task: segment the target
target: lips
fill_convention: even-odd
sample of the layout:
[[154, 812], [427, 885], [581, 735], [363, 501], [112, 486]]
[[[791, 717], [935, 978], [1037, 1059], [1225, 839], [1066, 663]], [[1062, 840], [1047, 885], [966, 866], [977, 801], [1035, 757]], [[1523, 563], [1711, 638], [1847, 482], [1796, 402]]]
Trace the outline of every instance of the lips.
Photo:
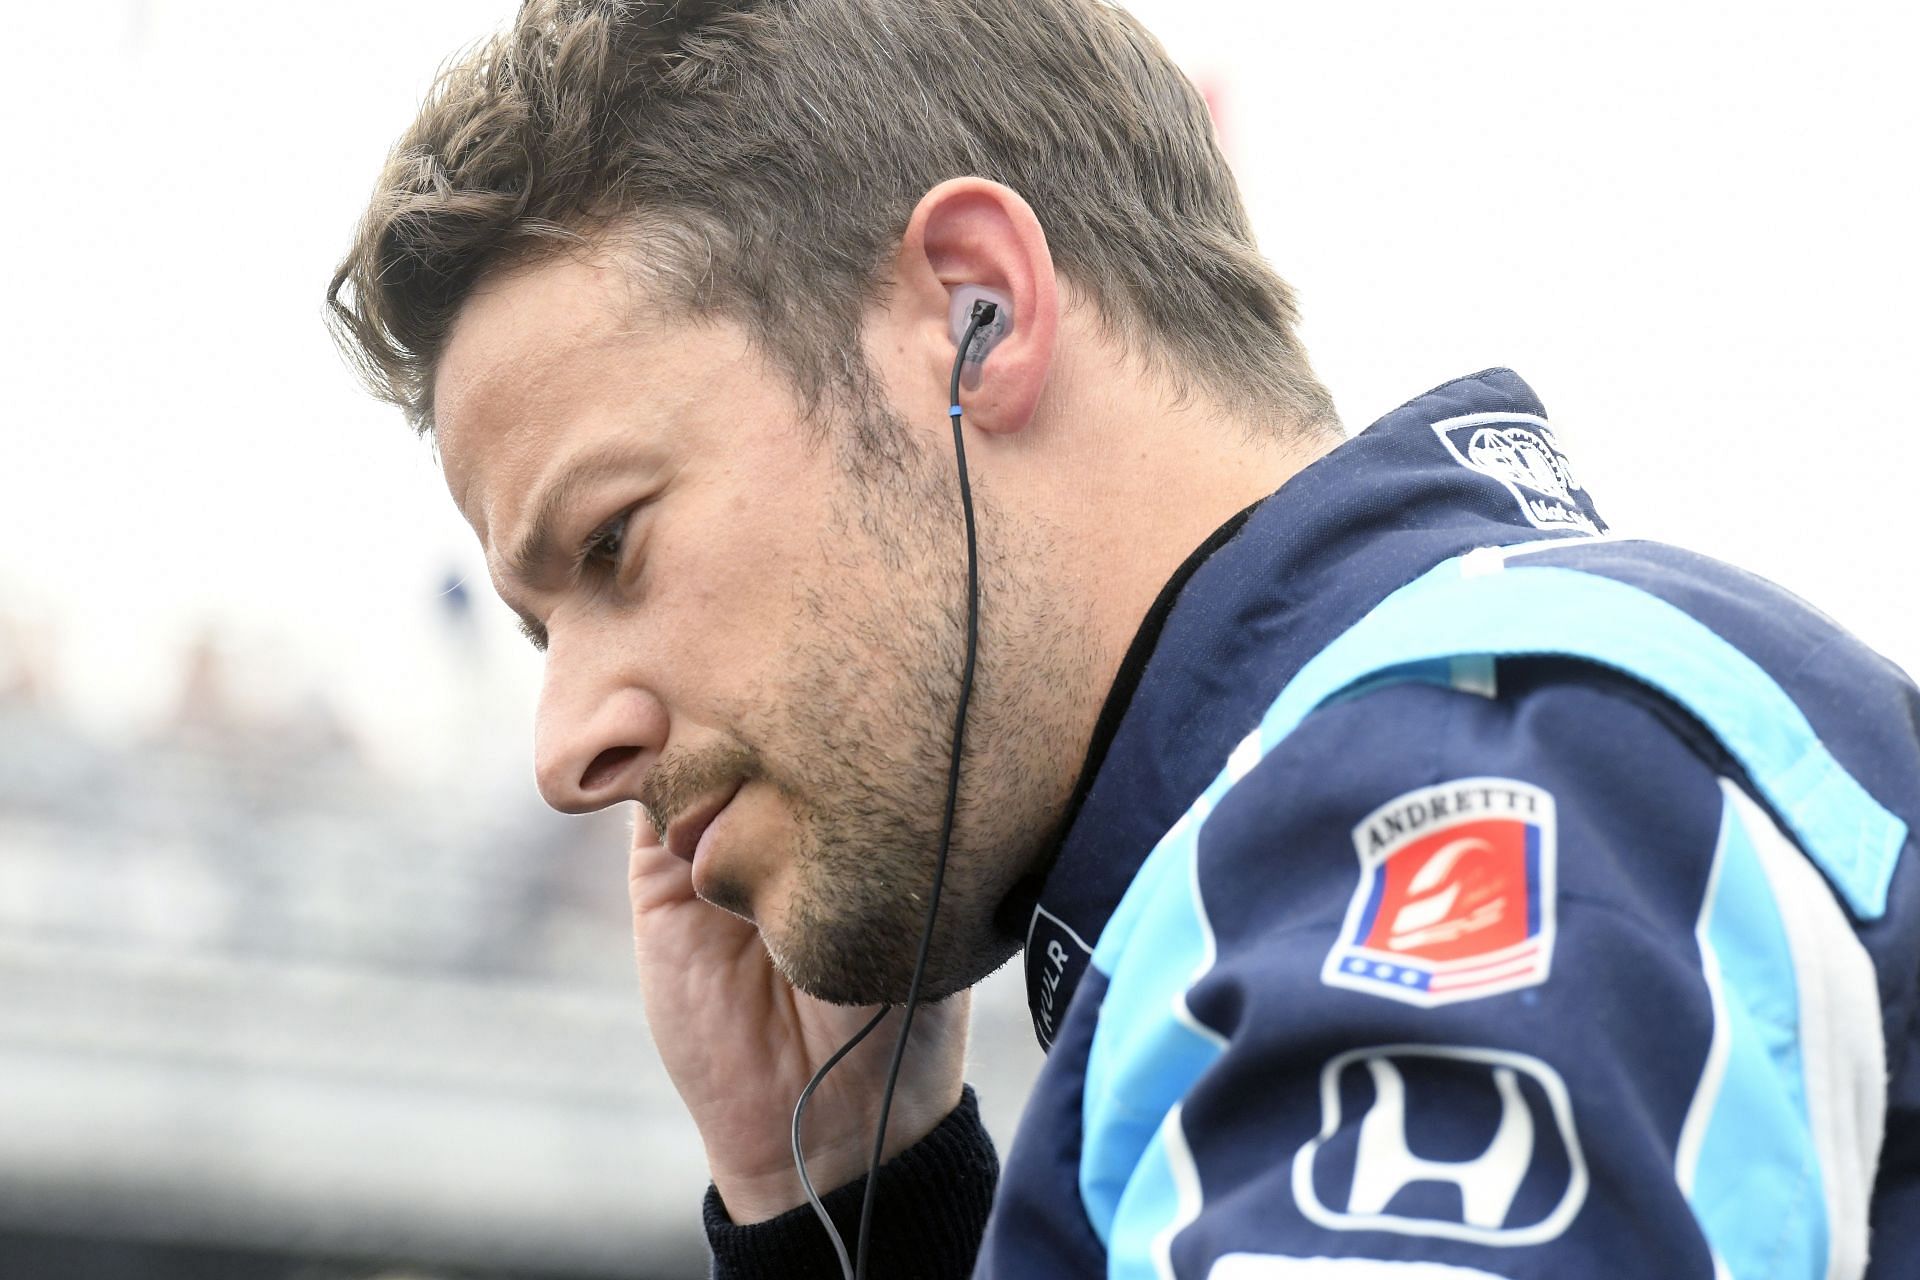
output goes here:
[[666, 845], [671, 854], [689, 863], [693, 862], [700, 838], [706, 829], [737, 793], [741, 784], [736, 782], [726, 791], [717, 793], [697, 803], [669, 825], [666, 837]]

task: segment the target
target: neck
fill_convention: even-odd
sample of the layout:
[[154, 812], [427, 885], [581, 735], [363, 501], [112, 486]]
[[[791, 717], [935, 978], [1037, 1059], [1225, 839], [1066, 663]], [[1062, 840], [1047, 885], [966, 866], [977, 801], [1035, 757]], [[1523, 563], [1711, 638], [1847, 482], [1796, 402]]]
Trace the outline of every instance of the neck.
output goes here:
[[[1053, 749], [1033, 767], [1048, 774], [1047, 799], [1054, 817], [1064, 819], [1099, 718], [1127, 653], [1157, 596], [1186, 559], [1236, 513], [1264, 498], [1338, 442], [1336, 437], [1260, 429], [1191, 398], [1181, 399], [1144, 380], [1122, 380], [1103, 368], [1096, 379], [1077, 381], [1056, 362], [1041, 409], [1027, 430], [981, 439], [995, 494], [1027, 540], [1023, 588], [1047, 608], [1028, 612], [1049, 625], [1025, 632], [1028, 645], [1045, 634], [1053, 641], [1026, 664], [1047, 673], [1044, 685], [1020, 689], [1025, 716], [1046, 720]], [[1007, 868], [1015, 878], [1044, 875], [1052, 843], [1033, 845], [1034, 861]], [[996, 923], [1012, 941], [1025, 937], [1026, 915], [1018, 906]], [[1004, 907], [1022, 900], [1009, 880]], [[1090, 382], [1099, 394], [1074, 394]]]
[[[1051, 567], [1059, 599], [1072, 601], [1090, 625], [1096, 686], [1103, 696], [1153, 600], [1181, 563], [1230, 516], [1267, 496], [1339, 442], [1336, 436], [1254, 425], [1196, 397], [1180, 397], [1149, 379], [1105, 377], [1099, 392], [1074, 396], [1074, 379], [1058, 379], [1059, 413], [1049, 415], [1055, 430], [1028, 433], [1030, 446], [1049, 455], [1042, 466], [1021, 470], [1045, 491], [1020, 495], [1024, 510], [1043, 513], [1057, 541]], [[1098, 703], [1085, 712], [1089, 729]]]

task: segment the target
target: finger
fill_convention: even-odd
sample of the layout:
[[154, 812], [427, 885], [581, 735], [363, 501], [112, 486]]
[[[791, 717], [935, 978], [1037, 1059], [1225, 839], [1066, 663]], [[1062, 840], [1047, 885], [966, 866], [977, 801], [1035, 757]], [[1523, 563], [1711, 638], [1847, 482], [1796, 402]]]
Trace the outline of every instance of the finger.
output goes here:
[[636, 952], [645, 981], [657, 961], [691, 979], [711, 980], [715, 974], [746, 963], [749, 978], [764, 977], [768, 966], [754, 926], [697, 898], [691, 865], [670, 853], [663, 845], [637, 834], [630, 854], [629, 885]]
[[652, 835], [650, 827], [643, 823], [636, 827], [629, 862], [629, 890], [636, 921], [643, 915], [663, 908], [688, 902], [695, 897], [690, 864], [672, 854]]
[[656, 823], [650, 811], [643, 805], [635, 803], [629, 812], [631, 844], [637, 846], [644, 844], [653, 845], [665, 845], [665, 834]]

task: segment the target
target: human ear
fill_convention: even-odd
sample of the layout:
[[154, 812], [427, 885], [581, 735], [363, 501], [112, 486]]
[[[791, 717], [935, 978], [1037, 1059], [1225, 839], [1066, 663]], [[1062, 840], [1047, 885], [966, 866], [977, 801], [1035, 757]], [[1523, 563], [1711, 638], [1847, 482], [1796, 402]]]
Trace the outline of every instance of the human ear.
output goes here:
[[1040, 223], [1023, 198], [1006, 186], [973, 176], [944, 181], [921, 197], [904, 232], [895, 266], [894, 309], [903, 311], [916, 359], [943, 390], [975, 302], [993, 300], [997, 313], [984, 341], [977, 335], [962, 375], [967, 423], [976, 430], [999, 433], [1022, 431], [1033, 417], [1052, 362], [1059, 303], [1054, 267]]

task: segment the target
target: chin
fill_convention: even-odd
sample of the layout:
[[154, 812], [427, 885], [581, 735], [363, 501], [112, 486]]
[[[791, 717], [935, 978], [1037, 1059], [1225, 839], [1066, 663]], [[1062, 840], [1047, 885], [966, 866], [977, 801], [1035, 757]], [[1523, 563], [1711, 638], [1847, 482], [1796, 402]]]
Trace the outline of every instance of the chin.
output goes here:
[[[842, 917], [800, 930], [797, 938], [764, 939], [777, 970], [796, 988], [827, 1003], [850, 1006], [906, 1003], [925, 919], [916, 911], [910, 919], [859, 919]], [[1018, 948], [988, 930], [982, 936], [987, 946], [964, 945], [949, 929], [944, 910], [921, 986], [920, 998], [924, 1003], [940, 1000], [971, 987], [1001, 966]], [[968, 943], [979, 941], [969, 934]]]

